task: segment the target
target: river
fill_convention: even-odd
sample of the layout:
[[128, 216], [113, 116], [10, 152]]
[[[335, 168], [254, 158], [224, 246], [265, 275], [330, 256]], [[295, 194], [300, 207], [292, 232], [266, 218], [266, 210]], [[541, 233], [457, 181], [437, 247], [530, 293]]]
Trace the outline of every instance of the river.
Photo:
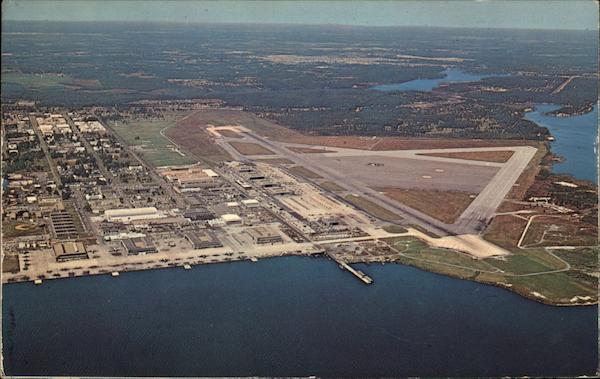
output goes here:
[[594, 106], [593, 111], [585, 114], [567, 117], [557, 117], [546, 114], [562, 106], [554, 104], [536, 104], [534, 110], [526, 113], [524, 118], [548, 129], [555, 140], [551, 144], [551, 151], [555, 154], [564, 157], [564, 161], [553, 165], [553, 172], [558, 173], [570, 174], [578, 179], [590, 180], [597, 183], [597, 149], [598, 127], [598, 106]]
[[5, 285], [3, 303], [4, 364], [8, 375], [118, 375], [271, 376], [275, 375], [374, 376], [459, 376], [526, 375], [535, 376], [592, 374], [597, 366], [597, 307], [553, 307], [537, 303], [500, 288], [447, 277], [396, 264], [355, 266], [374, 278], [375, 284], [366, 286], [325, 258], [285, 257], [262, 260], [256, 263], [244, 262], [195, 266], [192, 270], [170, 269], [125, 273], [115, 278], [106, 275], [45, 281], [40, 287], [29, 283]]
[[430, 79], [417, 79], [401, 83], [384, 84], [371, 87], [371, 89], [384, 92], [401, 91], [412, 91], [429, 92], [436, 88], [442, 83], [459, 82], [469, 82], [478, 81], [484, 78], [503, 76], [507, 76], [504, 74], [481, 74], [467, 73], [459, 69], [449, 68], [441, 72], [444, 76], [440, 78]]

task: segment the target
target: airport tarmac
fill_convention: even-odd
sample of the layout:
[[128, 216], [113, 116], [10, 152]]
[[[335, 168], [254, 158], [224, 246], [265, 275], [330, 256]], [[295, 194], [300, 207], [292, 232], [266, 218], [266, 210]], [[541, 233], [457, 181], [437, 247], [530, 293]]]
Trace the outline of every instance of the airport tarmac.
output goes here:
[[[287, 144], [266, 139], [244, 128], [239, 130], [246, 140], [260, 145], [276, 153], [272, 158], [277, 156], [286, 158], [314, 172], [326, 180], [334, 182], [347, 190], [405, 218], [408, 223], [413, 223], [441, 236], [464, 234], [478, 234], [482, 232], [496, 210], [536, 152], [536, 148], [529, 146], [408, 150], [377, 151], [337, 148], [333, 152], [320, 153], [299, 153], [292, 151], [288, 147], [303, 147], [317, 149], [327, 149], [327, 147], [315, 145]], [[389, 181], [390, 186], [406, 186], [410, 188], [434, 188], [442, 190], [460, 190], [480, 193], [454, 224], [447, 224], [391, 199], [368, 187], [378, 186]], [[421, 154], [464, 152], [470, 151], [514, 151], [512, 156], [506, 163], [490, 162], [431, 156]], [[228, 137], [217, 138], [217, 143], [228, 150]], [[368, 169], [376, 176], [368, 175]], [[250, 160], [241, 155], [241, 160]]]

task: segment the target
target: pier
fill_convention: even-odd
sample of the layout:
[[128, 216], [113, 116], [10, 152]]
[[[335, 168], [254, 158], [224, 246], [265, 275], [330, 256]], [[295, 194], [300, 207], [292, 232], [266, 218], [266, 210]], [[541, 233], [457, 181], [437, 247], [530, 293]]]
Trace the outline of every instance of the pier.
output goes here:
[[341, 269], [348, 271], [364, 283], [367, 284], [371, 284], [373, 283], [373, 279], [361, 271], [353, 268], [348, 264], [342, 260], [329, 253], [326, 253], [327, 256], [334, 261], [339, 265]]

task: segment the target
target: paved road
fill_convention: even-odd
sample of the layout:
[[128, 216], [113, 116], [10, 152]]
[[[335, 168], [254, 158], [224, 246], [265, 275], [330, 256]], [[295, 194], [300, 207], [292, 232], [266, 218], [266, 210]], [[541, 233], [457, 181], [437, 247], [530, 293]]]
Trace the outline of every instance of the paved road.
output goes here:
[[32, 127], [38, 138], [42, 149], [45, 155], [47, 160], [53, 177], [55, 182], [59, 188], [60, 193], [61, 192], [60, 188], [62, 188], [62, 182], [59, 174], [57, 170], [56, 165], [51, 156], [49, 150], [48, 146], [39, 128], [35, 115], [31, 114], [29, 117]]

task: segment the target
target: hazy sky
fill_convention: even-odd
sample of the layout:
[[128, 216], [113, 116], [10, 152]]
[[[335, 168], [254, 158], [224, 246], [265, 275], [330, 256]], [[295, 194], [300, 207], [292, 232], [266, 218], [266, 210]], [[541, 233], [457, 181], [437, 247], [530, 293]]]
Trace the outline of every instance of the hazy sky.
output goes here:
[[553, 29], [598, 29], [598, 3], [594, 0], [545, 0], [541, 1], [489, 0], [409, 1], [200, 1], [114, 1], [68, 0], [59, 1], [45, 0], [3, 0], [2, 5], [2, 17], [6, 20], [61, 20], [84, 21], [137, 21], [260, 23], [334, 24], [381, 26], [401, 25], [426, 26], [478, 27]]

